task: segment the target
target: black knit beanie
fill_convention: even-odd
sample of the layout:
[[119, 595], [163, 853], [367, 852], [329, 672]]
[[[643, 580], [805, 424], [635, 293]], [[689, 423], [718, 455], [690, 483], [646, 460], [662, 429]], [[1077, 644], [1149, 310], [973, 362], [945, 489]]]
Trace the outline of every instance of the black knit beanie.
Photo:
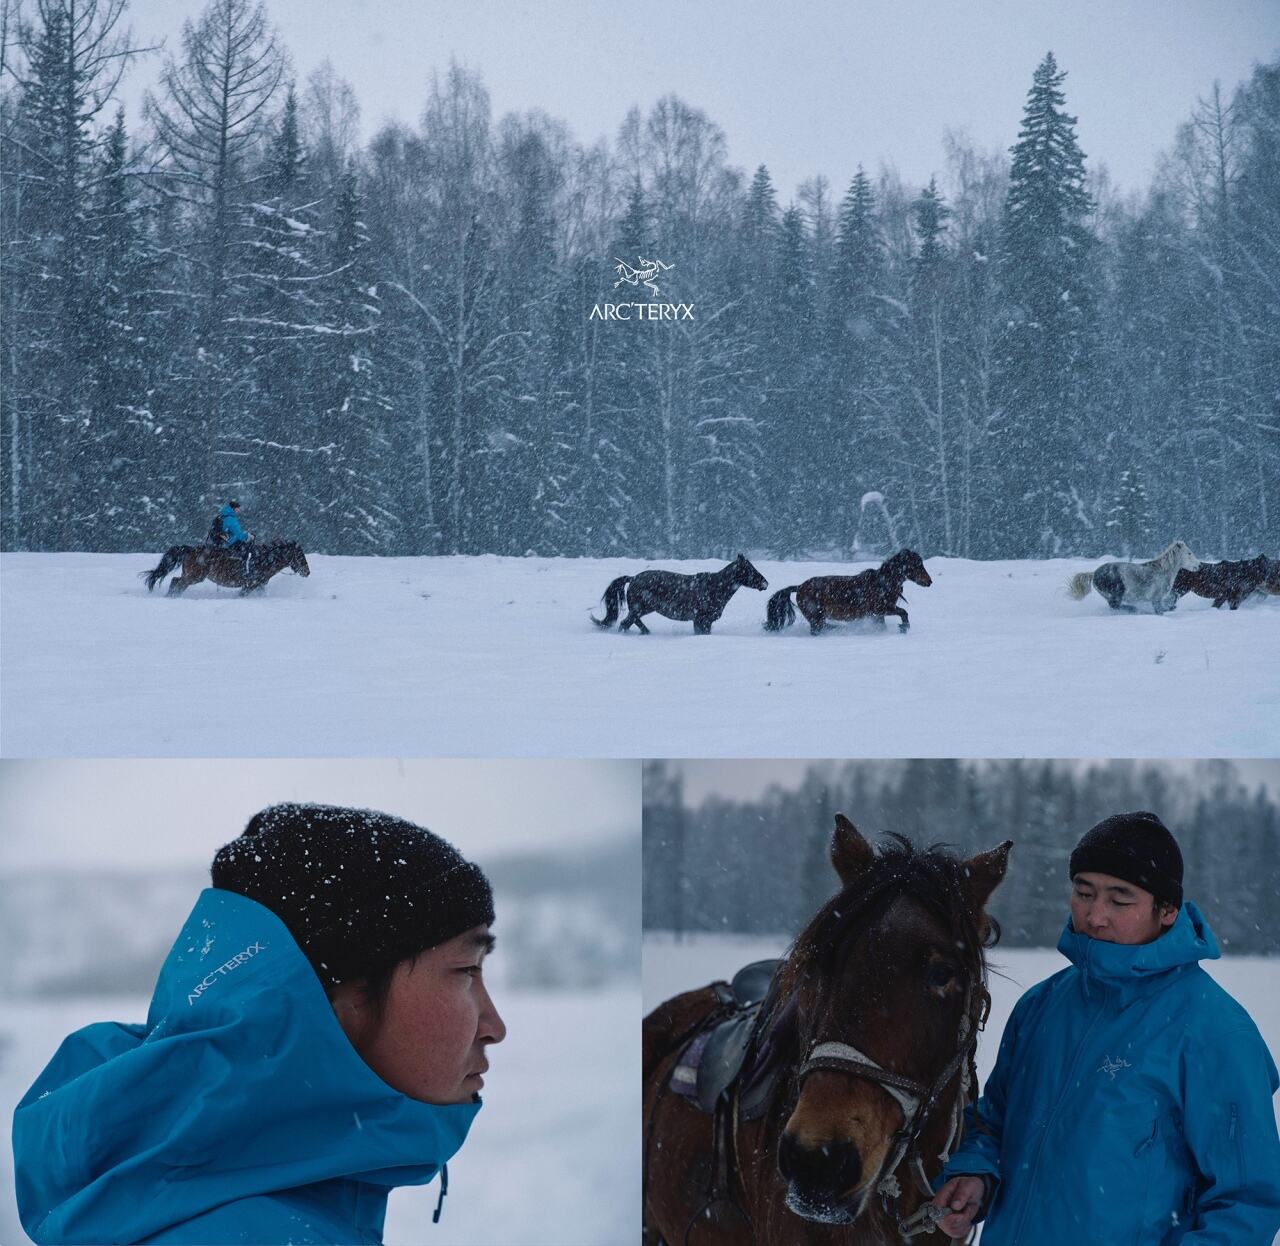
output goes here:
[[1095, 872], [1114, 876], [1152, 893], [1157, 900], [1180, 908], [1183, 900], [1183, 859], [1175, 838], [1155, 814], [1144, 810], [1110, 816], [1098, 824], [1082, 837], [1070, 857], [1069, 872], [1072, 879], [1080, 872]]
[[491, 889], [485, 874], [442, 838], [403, 819], [375, 811], [334, 806], [287, 803], [267, 807], [252, 818], [241, 836], [218, 850], [211, 867], [212, 886], [244, 895], [272, 910], [284, 922], [326, 987], [369, 975], [495, 919]]

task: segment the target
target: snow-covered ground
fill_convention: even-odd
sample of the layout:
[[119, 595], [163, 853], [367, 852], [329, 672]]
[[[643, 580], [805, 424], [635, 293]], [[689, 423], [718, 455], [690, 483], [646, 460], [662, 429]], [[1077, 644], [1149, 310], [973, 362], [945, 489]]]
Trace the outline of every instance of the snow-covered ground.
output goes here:
[[[670, 996], [721, 979], [730, 979], [737, 968], [752, 961], [781, 956], [789, 943], [787, 936], [766, 937], [727, 935], [696, 935], [677, 940], [669, 934], [646, 932], [643, 942], [642, 995], [645, 1014]], [[1055, 949], [996, 948], [992, 955], [990, 985], [992, 1000], [991, 1014], [977, 1050], [977, 1070], [983, 1084], [993, 1068], [1003, 1029], [1018, 998], [1029, 988], [1069, 964]], [[1280, 1064], [1280, 958], [1239, 956], [1202, 963], [1205, 969], [1249, 1011], [1274, 1057]], [[1280, 1123], [1280, 1098], [1273, 1100]]]
[[[312, 557], [310, 579], [280, 574], [257, 599], [203, 584], [176, 601], [146, 593], [137, 575], [157, 563], [159, 554], [8, 554], [1, 560], [3, 705], [0, 750], [5, 756], [526, 756], [1265, 756], [1280, 753], [1280, 598], [1256, 599], [1233, 613], [1188, 596], [1171, 615], [1112, 613], [1097, 594], [1076, 603], [1063, 590], [1068, 577], [1096, 561], [994, 562], [930, 559], [933, 588], [906, 585], [911, 632], [850, 624], [813, 639], [802, 621], [779, 636], [761, 631], [768, 594], [741, 589], [710, 636], [693, 636], [691, 625], [649, 616], [652, 635], [601, 633], [587, 619], [610, 579], [646, 566], [637, 560]], [[850, 574], [868, 564], [759, 562], [772, 591], [817, 574]], [[664, 564], [691, 572], [719, 565], [703, 561]]]
[[[491, 1053], [492, 1069], [486, 1076], [485, 1105], [459, 1155], [449, 1166], [449, 1190], [440, 1224], [431, 1223], [439, 1185], [400, 1188], [390, 1194], [385, 1235], [387, 1246], [609, 1246], [635, 1241], [640, 1217], [640, 1149], [639, 1008], [634, 988], [594, 993], [504, 993], [498, 1001], [508, 1026], [508, 1039]], [[79, 999], [62, 1001], [4, 1000], [0, 1019], [0, 1243], [27, 1242], [16, 1215], [10, 1133], [13, 1108], [67, 1033], [92, 1021], [108, 1019], [135, 1021], [146, 1017], [147, 999]]]

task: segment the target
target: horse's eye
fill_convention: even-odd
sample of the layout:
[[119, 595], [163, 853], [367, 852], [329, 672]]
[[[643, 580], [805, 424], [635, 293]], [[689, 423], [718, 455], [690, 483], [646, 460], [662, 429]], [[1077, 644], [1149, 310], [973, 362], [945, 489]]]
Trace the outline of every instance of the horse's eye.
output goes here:
[[926, 978], [927, 985], [932, 989], [940, 989], [946, 987], [953, 979], [955, 975], [954, 967], [944, 963], [937, 963], [929, 967]]

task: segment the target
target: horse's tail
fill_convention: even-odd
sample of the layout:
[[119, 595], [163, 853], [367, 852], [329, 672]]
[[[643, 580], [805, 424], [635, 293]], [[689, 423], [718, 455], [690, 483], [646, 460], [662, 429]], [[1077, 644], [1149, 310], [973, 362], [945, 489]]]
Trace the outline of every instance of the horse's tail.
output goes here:
[[613, 626], [618, 618], [625, 588], [633, 577], [626, 575], [615, 578], [607, 587], [602, 597], [606, 610], [605, 616], [602, 620], [591, 616], [592, 621], [599, 627], [606, 628]]
[[180, 564], [190, 547], [179, 545], [175, 545], [167, 550], [158, 565], [152, 571], [139, 573], [146, 583], [148, 591], [152, 591], [164, 578]]
[[1080, 600], [1087, 596], [1093, 585], [1094, 572], [1081, 572], [1073, 576], [1068, 583], [1068, 592], [1073, 599]]
[[794, 623], [795, 609], [790, 599], [792, 594], [798, 591], [800, 585], [785, 588], [775, 593], [768, 601], [766, 621], [763, 628], [768, 631], [780, 631]]

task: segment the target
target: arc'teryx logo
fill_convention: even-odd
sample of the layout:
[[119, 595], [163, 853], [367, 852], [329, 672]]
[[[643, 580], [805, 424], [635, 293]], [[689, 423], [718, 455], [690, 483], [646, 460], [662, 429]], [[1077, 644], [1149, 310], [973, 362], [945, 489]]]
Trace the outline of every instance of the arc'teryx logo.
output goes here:
[[[634, 320], [694, 320], [694, 305], [683, 303], [649, 302], [614, 303], [594, 304], [587, 319], [627, 321]], [[661, 294], [655, 279], [662, 273], [672, 270], [675, 266], [659, 260], [647, 259], [640, 256], [637, 268], [618, 258], [614, 269], [619, 279], [613, 283], [613, 288], [626, 284], [636, 287], [643, 285], [654, 294]]]
[[614, 283], [614, 290], [624, 283], [634, 286], [642, 283], [656, 294], [661, 293], [655, 281], [660, 272], [670, 271], [674, 266], [658, 260], [647, 260], [642, 257], [638, 257], [639, 268], [634, 268], [616, 257], [617, 263], [615, 270], [619, 275], [619, 280]]
[[210, 973], [188, 994], [188, 1005], [193, 1005], [195, 1001], [221, 977], [232, 971], [264, 950], [264, 945], [255, 942]]
[[1122, 1058], [1113, 1061], [1108, 1054], [1104, 1058], [1104, 1062], [1096, 1071], [1109, 1074], [1111, 1081], [1115, 1080], [1116, 1073], [1122, 1069], [1132, 1067], [1128, 1061]]

